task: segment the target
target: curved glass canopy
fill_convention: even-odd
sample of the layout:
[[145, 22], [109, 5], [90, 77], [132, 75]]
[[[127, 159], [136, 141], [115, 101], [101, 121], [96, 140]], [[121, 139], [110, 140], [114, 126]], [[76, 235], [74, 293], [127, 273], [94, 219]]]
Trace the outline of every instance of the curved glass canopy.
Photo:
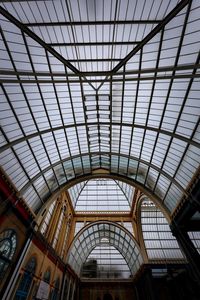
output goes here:
[[116, 223], [108, 222], [97, 222], [89, 225], [85, 228], [81, 230], [74, 240], [70, 248], [68, 257], [67, 261], [75, 272], [80, 276], [81, 269], [83, 265], [86, 261], [88, 257], [91, 253], [96, 247], [107, 246], [112, 246], [118, 250], [124, 258], [129, 268], [132, 275], [133, 275], [138, 271], [140, 267], [143, 262], [143, 259], [140, 253], [140, 250], [136, 242], [131, 234], [123, 228]]
[[83, 265], [81, 272], [81, 277], [83, 278], [87, 278], [110, 279], [114, 279], [121, 278], [126, 279], [131, 277], [131, 273], [127, 264], [125, 260], [118, 250], [114, 247], [106, 243], [106, 239], [105, 238], [105, 242], [99, 246], [95, 247], [91, 252], [88, 257], [86, 261]]
[[199, 80], [199, 48], [200, 8], [197, 0], [143, 1], [89, 1], [84, 0], [54, 1], [2, 1], [0, 9], [1, 31], [1, 51], [3, 55], [1, 62], [0, 116], [1, 120], [0, 137], [0, 161], [2, 168], [31, 209], [37, 212], [51, 195], [73, 179], [104, 169], [110, 174], [123, 175], [157, 197], [162, 204], [172, 213], [183, 197], [188, 197], [187, 190], [199, 168], [200, 142], [199, 117], [200, 113], [199, 98], [200, 89]]
[[153, 202], [148, 199], [144, 199], [141, 204], [141, 219], [142, 233], [147, 254], [149, 260], [151, 261], [155, 260], [168, 262], [173, 261], [175, 262], [180, 261], [184, 261], [185, 259], [180, 249], [177, 241], [175, 237], [173, 236], [168, 223], [165, 217], [161, 211], [157, 208]]
[[113, 180], [104, 178], [98, 178], [100, 179], [95, 179], [82, 182], [72, 187], [68, 191], [75, 211], [80, 212], [94, 212], [130, 211], [132, 204], [134, 193], [134, 188], [127, 184], [117, 180]]

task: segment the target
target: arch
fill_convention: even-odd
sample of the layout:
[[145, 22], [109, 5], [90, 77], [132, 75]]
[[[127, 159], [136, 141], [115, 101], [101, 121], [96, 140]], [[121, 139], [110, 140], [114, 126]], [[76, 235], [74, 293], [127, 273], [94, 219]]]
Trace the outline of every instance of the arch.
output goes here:
[[58, 190], [54, 191], [52, 195], [49, 197], [47, 201], [38, 212], [38, 216], [42, 214], [45, 206], [49, 205], [58, 198], [61, 193], [67, 190], [76, 184], [85, 181], [92, 179], [105, 178], [117, 180], [119, 180], [128, 184], [140, 190], [149, 198], [161, 209], [164, 211], [166, 216], [168, 220], [170, 220], [170, 216], [171, 214], [169, 210], [164, 204], [159, 197], [155, 194], [148, 188], [144, 188], [141, 183], [137, 183], [132, 179], [127, 177], [121, 174], [114, 174], [116, 173], [109, 174], [107, 170], [106, 170], [98, 169], [100, 170], [96, 170], [91, 174], [83, 175], [78, 177], [74, 179], [69, 180], [69, 182], [62, 185]]
[[[20, 143], [24, 142], [25, 140], [29, 140], [36, 137], [52, 132], [55, 132], [64, 129], [73, 128], [75, 127], [74, 123], [69, 125], [59, 126], [51, 128], [45, 129], [47, 130], [42, 130], [31, 134], [27, 134], [25, 138], [19, 138], [12, 141], [0, 147], [0, 153], [8, 149], [9, 148], [19, 144]], [[162, 133], [162, 134], [167, 136], [174, 137], [182, 141], [184, 141], [199, 148], [200, 148], [200, 144], [194, 140], [192, 140], [180, 134], [174, 133], [164, 129], [149, 126], [145, 126], [140, 124], [135, 124], [123, 123], [123, 126], [133, 128], [138, 128], [154, 132]], [[85, 126], [85, 123], [80, 123], [76, 124], [76, 127], [80, 127]], [[94, 122], [90, 124], [96, 126], [97, 126], [102, 124], [99, 122]], [[121, 126], [121, 124], [116, 122], [112, 122], [112, 125], [119, 126]], [[102, 125], [110, 125], [110, 123], [103, 122]]]
[[132, 205], [133, 197], [135, 189], [132, 186], [120, 181], [112, 179], [104, 178], [99, 178], [97, 179], [93, 179], [81, 182], [68, 189], [68, 191], [74, 210], [78, 212], [83, 211], [117, 211], [115, 210], [122, 211], [130, 211]]
[[87, 278], [110, 279], [117, 279], [115, 278], [127, 279], [131, 278], [131, 272], [129, 267], [125, 259], [116, 247], [109, 245], [105, 237], [104, 239], [105, 241], [96, 246], [89, 254], [85, 262], [82, 267], [81, 272], [81, 278]]
[[[72, 165], [72, 161], [79, 161], [79, 164], [77, 163], [80, 167], [82, 165], [81, 160], [85, 159], [85, 158], [90, 160], [92, 156], [98, 156], [100, 161], [100, 156], [111, 157], [118, 160], [123, 159], [125, 160], [127, 165], [127, 160], [131, 161], [130, 166], [126, 167], [125, 165], [123, 170], [119, 170], [116, 174], [124, 174], [127, 170], [127, 177], [132, 179], [136, 176], [141, 176], [145, 177], [146, 169], [144, 168], [152, 168], [154, 171], [163, 176], [172, 183], [180, 190], [186, 195], [188, 195], [186, 191], [179, 182], [162, 169], [152, 163], [134, 156], [130, 156], [128, 155], [115, 152], [94, 152], [90, 153], [85, 153], [81, 155], [77, 155], [68, 157], [67, 158], [50, 165], [33, 177], [32, 180], [25, 184], [19, 192], [22, 194], [28, 189], [28, 187], [32, 185], [46, 173], [56, 167], [60, 167], [63, 172], [63, 170], [60, 164], [69, 163], [69, 167], [70, 173], [64, 182], [68, 182], [68, 178], [78, 176], [83, 173], [83, 169], [84, 165], [79, 169], [74, 169], [75, 172], [72, 176], [71, 171], [73, 174]], [[144, 186], [148, 186], [152, 184], [152, 178], [145, 178], [145, 182]], [[143, 165], [143, 169], [139, 170], [137, 166], [141, 163]], [[136, 182], [140, 183], [139, 178]], [[95, 170], [95, 167], [90, 169]]]
[[[189, 3], [185, 1], [174, 7], [158, 26], [153, 30], [123, 59], [110, 71], [100, 70], [93, 72], [100, 82], [98, 87], [93, 85], [96, 79], [86, 80], [89, 84], [85, 86], [80, 78], [75, 79], [79, 82], [75, 86], [70, 84], [67, 77], [68, 84], [63, 91], [69, 104], [69, 109], [63, 113], [62, 108], [62, 98], [59, 94], [56, 80], [51, 79], [55, 85], [53, 89], [45, 85], [44, 92], [41, 85], [42, 81], [35, 79], [35, 84], [27, 88], [19, 83], [22, 78], [15, 79], [16, 85], [3, 85], [2, 89], [5, 102], [5, 117], [2, 126], [3, 141], [1, 150], [4, 155], [4, 170], [27, 201], [28, 205], [37, 213], [48, 197], [58, 190], [65, 182], [84, 173], [92, 173], [96, 168], [96, 163], [116, 174], [120, 174], [132, 178], [134, 184], [137, 184], [158, 197], [171, 212], [182, 199], [182, 195], [188, 196], [186, 190], [191, 182], [197, 168], [192, 162], [194, 153], [198, 162], [199, 139], [198, 132], [199, 113], [196, 107], [196, 98], [189, 94], [196, 90], [197, 66], [199, 58], [197, 49], [191, 54], [191, 45], [187, 47], [187, 51], [183, 52], [188, 16], [193, 6], [188, 5], [185, 21], [179, 19], [178, 24], [179, 28], [183, 27], [175, 60], [175, 50], [172, 56], [165, 55], [166, 50], [161, 48], [160, 30], [166, 31], [165, 26]], [[63, 76], [69, 68], [74, 74], [69, 76], [92, 74], [88, 71], [84, 74], [75, 68], [58, 53], [22, 24], [6, 10], [1, 8], [2, 13], [7, 21], [3, 20], [4, 25], [10, 25], [10, 35], [16, 43], [15, 34], [19, 28], [36, 42], [38, 54], [42, 55], [44, 49], [53, 55]], [[127, 63], [132, 63], [134, 55], [138, 56], [141, 49], [151, 47], [148, 51], [141, 52], [141, 58], [144, 62], [141, 67], [137, 66], [134, 72], [129, 70]], [[14, 88], [24, 108], [24, 119], [22, 120], [19, 108], [14, 106], [12, 96]], [[18, 57], [8, 55], [6, 60], [10, 66], [6, 72], [13, 72], [12, 67], [19, 63]], [[27, 44], [23, 41], [23, 53], [30, 58], [21, 62], [30, 67], [30, 62], [34, 60], [31, 53], [27, 52]], [[45, 56], [42, 75], [46, 74], [46, 67], [54, 70], [54, 65]], [[163, 54], [165, 58], [171, 58], [171, 66], [158, 67]], [[46, 100], [43, 92], [47, 93], [49, 99], [54, 99], [54, 117], [52, 117], [52, 107], [45, 104]], [[35, 111], [34, 97], [29, 98], [30, 88], [37, 99], [41, 100], [39, 111]], [[187, 71], [182, 73], [180, 78], [186, 78], [181, 83], [174, 81], [176, 70]], [[149, 53], [156, 53], [155, 45], [160, 47], [159, 55], [148, 60], [145, 56]], [[18, 176], [11, 176], [14, 159], [19, 168]], [[188, 55], [190, 59], [186, 65], [177, 66], [179, 57], [181, 60]], [[157, 157], [162, 147], [163, 140], [167, 141], [159, 163]], [[5, 33], [4, 40], [4, 46], [9, 52], [9, 39]], [[165, 72], [166, 70], [175, 72], [168, 76], [157, 76], [159, 72]], [[50, 158], [51, 143], [53, 137], [56, 149]], [[22, 152], [26, 152], [26, 157], [32, 157], [27, 166]], [[98, 106], [102, 96], [106, 98], [106, 105]], [[31, 63], [31, 71], [25, 74], [35, 74], [35, 64]], [[96, 139], [98, 147], [103, 152], [93, 152]], [[151, 80], [147, 90], [143, 84], [143, 80]], [[130, 80], [138, 81], [137, 89], [131, 85]], [[164, 79], [160, 89], [157, 85], [157, 80]], [[135, 143], [140, 139], [142, 140], [136, 152]], [[175, 112], [171, 106], [171, 102], [179, 107]], [[156, 73], [152, 76], [144, 78], [142, 74]], [[73, 100], [74, 94], [78, 95], [76, 105]], [[157, 35], [158, 39], [153, 44], [151, 39]], [[93, 105], [85, 103], [92, 97]], [[145, 70], [146, 61], [152, 65]], [[175, 155], [180, 158], [173, 165]], [[192, 37], [193, 32], [189, 30], [186, 34]], [[88, 111], [96, 116], [90, 119]], [[63, 156], [67, 149], [70, 157]], [[35, 148], [39, 149], [39, 155], [34, 152]], [[109, 88], [104, 82], [110, 80]], [[102, 74], [107, 74], [106, 79], [102, 79]], [[116, 89], [116, 80], [121, 83]], [[95, 135], [92, 127], [98, 128]], [[80, 147], [81, 142], [85, 143], [84, 148]], [[176, 34], [172, 32], [172, 38], [176, 38]], [[62, 135], [64, 142], [59, 144]], [[111, 146], [106, 144], [110, 138]], [[77, 138], [75, 144], [73, 132]], [[124, 65], [124, 72], [119, 69]], [[13, 128], [13, 135], [8, 129]], [[192, 22], [196, 21], [192, 14]], [[35, 138], [37, 146], [33, 146]], [[2, 82], [8, 82], [5, 77]], [[170, 83], [164, 81], [167, 77]], [[12, 150], [16, 145], [17, 151]], [[92, 163], [94, 156], [97, 160]], [[175, 96], [177, 104], [173, 102]], [[81, 132], [85, 133], [81, 139]], [[101, 114], [108, 116], [102, 118]], [[50, 138], [45, 141], [45, 136]], [[161, 89], [165, 94], [160, 93]], [[72, 6], [72, 10], [77, 6]]]
[[0, 278], [2, 278], [10, 265], [15, 254], [17, 246], [17, 236], [15, 230], [7, 228], [8, 229], [4, 229], [0, 234]]
[[112, 222], [106, 221], [97, 221], [89, 224], [81, 230], [79, 232], [73, 240], [68, 252], [67, 261], [78, 275], [80, 275], [82, 265], [86, 260], [91, 251], [98, 245], [106, 242], [110, 245], [114, 246], [121, 254], [124, 258], [133, 276], [140, 268], [143, 262], [143, 258], [140, 251], [140, 248], [133, 236], [125, 228], [118, 224]]
[[[139, 188], [145, 193], [149, 192], [157, 197], [171, 213], [174, 210], [184, 195], [188, 197], [188, 193], [184, 187], [174, 178], [161, 168], [147, 161], [133, 157], [124, 154], [103, 152], [95, 152], [89, 154], [87, 153], [70, 157], [57, 162], [53, 165], [48, 167], [38, 174], [20, 190], [20, 194], [27, 199], [27, 203], [29, 202], [28, 195], [32, 193], [32, 203], [34, 203], [36, 212], [42, 205], [45, 200], [55, 192], [60, 190], [64, 186], [77, 178], [92, 175], [96, 168], [89, 167], [89, 162], [93, 156], [98, 157], [100, 167], [100, 157], [104, 157], [108, 161], [108, 157], [113, 162], [104, 169], [111, 175], [122, 176], [132, 181], [132, 185]], [[40, 194], [40, 190], [37, 189], [37, 193], [33, 191], [33, 187], [37, 185], [37, 182], [43, 182], [43, 186], [41, 190], [41, 196]], [[91, 170], [84, 174], [84, 168], [89, 169]], [[54, 168], [58, 169], [56, 178]], [[46, 194], [44, 194], [44, 187], [46, 190]], [[121, 162], [119, 166], [118, 165], [119, 160]], [[76, 168], [72, 165], [78, 166]], [[49, 186], [50, 183], [51, 189]]]

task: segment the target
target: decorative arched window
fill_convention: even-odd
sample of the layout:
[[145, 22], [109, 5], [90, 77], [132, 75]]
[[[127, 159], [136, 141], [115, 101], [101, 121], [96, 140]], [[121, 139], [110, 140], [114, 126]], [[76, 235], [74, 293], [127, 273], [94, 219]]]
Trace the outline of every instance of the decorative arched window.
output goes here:
[[48, 268], [44, 274], [43, 279], [45, 282], [49, 283], [50, 282], [51, 272], [49, 268]]
[[45, 235], [47, 229], [50, 221], [52, 217], [54, 210], [56, 202], [55, 200], [50, 206], [48, 211], [46, 215], [42, 224], [41, 231], [42, 234]]
[[15, 231], [12, 229], [6, 229], [0, 233], [0, 278], [2, 278], [4, 276], [7, 269], [11, 262], [16, 250], [17, 239]]
[[28, 261], [27, 265], [26, 263], [24, 274], [23, 274], [14, 299], [19, 300], [17, 299], [23, 300], [27, 299], [27, 298], [29, 294], [32, 283], [32, 280], [35, 273], [37, 264], [36, 257], [34, 256], [32, 256]]
[[36, 263], [36, 257], [34, 256], [32, 256], [29, 260], [25, 268], [26, 271], [33, 274], [35, 273], [37, 261]]
[[59, 289], [60, 283], [60, 281], [59, 276], [56, 280], [55, 284], [55, 288], [58, 289]]
[[165, 260], [163, 261], [172, 260], [177, 260], [184, 261], [184, 258], [177, 241], [173, 235], [170, 228], [167, 220], [162, 212], [152, 201], [147, 198], [143, 198], [141, 205], [141, 219], [142, 231], [144, 243], [149, 260]]
[[58, 277], [55, 282], [55, 286], [53, 290], [52, 291], [50, 299], [53, 300], [58, 300], [59, 292], [60, 281], [59, 277]]

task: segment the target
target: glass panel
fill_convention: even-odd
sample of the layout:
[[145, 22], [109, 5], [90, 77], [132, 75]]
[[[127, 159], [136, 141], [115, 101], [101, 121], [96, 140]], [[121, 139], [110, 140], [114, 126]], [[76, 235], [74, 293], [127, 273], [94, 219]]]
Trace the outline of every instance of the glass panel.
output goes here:
[[146, 250], [148, 256], [150, 260], [162, 260], [166, 261], [171, 260], [176, 263], [177, 260], [184, 259], [183, 255], [175, 238], [172, 234], [170, 228], [166, 219], [163, 214], [154, 204], [154, 203], [147, 199], [144, 199], [141, 205], [141, 220], [143, 236]]
[[[158, 23], [178, 5], [180, 1], [155, 1], [92, 1], [92, 4], [86, 1], [50, 1], [4, 1], [2, 7], [31, 30], [33, 37], [1, 14], [2, 33], [0, 38], [2, 55], [1, 65], [0, 114], [1, 121], [0, 138], [0, 159], [2, 168], [30, 208], [37, 213], [49, 196], [70, 180], [78, 176], [88, 174], [99, 168], [131, 178], [143, 187], [155, 194], [172, 213], [177, 206], [199, 167], [199, 143], [200, 139], [199, 122], [199, 72], [197, 66], [199, 59], [199, 47], [200, 9], [198, 1], [193, 1], [182, 9], [153, 36], [149, 35]], [[117, 209], [123, 211], [129, 206], [117, 204]], [[103, 209], [110, 211], [107, 203]], [[51, 173], [52, 177], [44, 176]], [[127, 190], [126, 195], [131, 198]]]
[[81, 277], [92, 278], [130, 278], [131, 274], [128, 266], [126, 262], [123, 257], [115, 247], [103, 244], [99, 246], [96, 246], [94, 250], [91, 251], [85, 263], [83, 264], [81, 272]]
[[107, 179], [94, 179], [96, 180], [91, 180], [80, 183], [76, 185], [69, 189], [69, 193], [72, 200], [72, 204], [77, 212], [83, 212], [93, 211], [97, 212], [110, 211], [129, 211], [133, 200], [134, 191], [133, 187], [127, 184], [120, 181]]
[[[82, 265], [86, 262], [86, 266], [88, 257], [89, 261], [92, 256], [92, 252], [95, 247], [104, 247], [101, 249], [110, 249], [110, 246], [113, 250], [115, 248], [124, 258], [127, 264], [132, 275], [137, 272], [141, 265], [143, 260], [134, 240], [132, 240], [130, 236], [116, 225], [111, 225], [107, 223], [100, 223], [98, 224], [92, 225], [87, 229], [79, 236], [76, 237], [73, 245], [70, 252], [68, 259], [69, 264], [79, 273], [81, 270]], [[97, 262], [93, 262], [91, 268], [95, 267], [97, 273]], [[129, 256], [128, 258], [128, 253], [134, 257], [132, 263]], [[136, 268], [135, 264], [136, 260], [138, 262]], [[120, 276], [130, 276], [128, 275], [123, 275], [117, 274]], [[113, 227], [114, 232], [111, 231], [111, 227]], [[79, 264], [76, 263], [79, 259]], [[105, 274], [102, 273], [102, 276], [105, 276]], [[116, 276], [112, 274], [111, 276]]]

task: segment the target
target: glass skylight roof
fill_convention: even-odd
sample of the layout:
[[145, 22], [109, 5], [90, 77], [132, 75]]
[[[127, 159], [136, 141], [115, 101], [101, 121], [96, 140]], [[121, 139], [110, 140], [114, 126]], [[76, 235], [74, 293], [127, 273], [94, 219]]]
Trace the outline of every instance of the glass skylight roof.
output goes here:
[[0, 14], [1, 30], [0, 103], [0, 161], [2, 168], [26, 203], [36, 213], [53, 193], [77, 177], [91, 174], [99, 169], [131, 179], [136, 186], [156, 197], [165, 208], [172, 214], [182, 199], [188, 196], [187, 190], [199, 168], [200, 142], [200, 132], [199, 121], [200, 109], [199, 100], [200, 88], [199, 81], [200, 9], [198, 0], [138, 1], [79, 1], [48, 0], [50, 1], [1, 1]]
[[124, 258], [133, 276], [139, 269], [143, 261], [140, 251], [132, 235], [124, 230], [123, 228], [116, 224], [107, 222], [100, 222], [89, 225], [81, 231], [79, 233], [75, 238], [69, 252], [68, 260], [67, 261], [78, 275], [80, 273], [83, 265], [94, 248], [102, 246], [100, 245], [112, 246], [118, 250]]
[[103, 178], [100, 179], [96, 179], [82, 182], [74, 186], [68, 190], [75, 211], [79, 212], [96, 211], [94, 212], [121, 211], [130, 211], [134, 194], [134, 188], [128, 184], [115, 180]]
[[175, 237], [173, 236], [168, 223], [165, 217], [161, 211], [155, 206], [153, 202], [145, 199], [141, 205], [141, 218], [142, 232], [145, 246], [148, 257], [150, 260], [169, 261], [173, 261], [177, 262], [177, 260], [184, 260], [184, 257], [180, 249], [177, 241]]
[[115, 247], [104, 244], [98, 246], [93, 250], [92, 250], [83, 266], [81, 274], [81, 277], [92, 278], [90, 277], [97, 278], [104, 278], [114, 279], [121, 278], [126, 279], [131, 277], [131, 273], [125, 260], [118, 250], [117, 251]]

